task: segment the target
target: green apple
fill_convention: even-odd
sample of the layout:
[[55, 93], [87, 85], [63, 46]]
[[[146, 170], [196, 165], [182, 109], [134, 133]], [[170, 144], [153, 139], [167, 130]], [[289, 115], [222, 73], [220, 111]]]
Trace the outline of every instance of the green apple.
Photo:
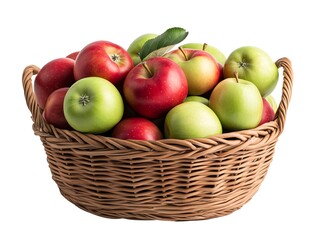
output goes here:
[[146, 33], [136, 38], [129, 46], [127, 50], [127, 51], [130, 55], [134, 63], [134, 65], [136, 65], [141, 62], [140, 55], [140, 51], [142, 48], [145, 42], [156, 37], [158, 35], [156, 34], [150, 33]]
[[188, 102], [193, 101], [202, 103], [206, 105], [207, 107], [209, 104], [209, 100], [207, 98], [200, 96], [187, 96], [184, 101], [184, 102]]
[[209, 106], [216, 114], [220, 120], [224, 130], [230, 131], [234, 131], [255, 128], [259, 123], [262, 117], [263, 105], [262, 98], [257, 87], [252, 83], [248, 81], [242, 79], [234, 78], [227, 78], [220, 82], [213, 90], [210, 97], [209, 102]]
[[164, 125], [164, 130], [165, 138], [185, 139], [198, 138], [204, 138], [223, 133], [222, 132], [222, 127], [220, 122], [218, 118], [214, 112], [207, 106], [199, 102], [193, 101], [188, 102], [184, 102], [176, 106], [170, 110], [167, 114], [165, 118]]
[[209, 53], [214, 57], [215, 57], [218, 62], [222, 65], [224, 65], [226, 58], [226, 57], [220, 50], [213, 46], [205, 43], [189, 43], [181, 45], [181, 47], [186, 48], [196, 49], [203, 50]]
[[80, 132], [98, 134], [103, 133], [111, 129], [121, 120], [124, 110], [124, 106], [122, 98], [116, 87], [106, 79], [98, 77], [88, 77], [79, 80], [72, 85], [67, 92], [64, 99], [63, 108], [65, 118], [72, 128]]
[[276, 114], [278, 107], [278, 105], [275, 99], [272, 95], [269, 95], [264, 98], [269, 102], [270, 105], [273, 109]]
[[234, 72], [238, 72], [238, 77], [245, 80], [250, 81], [256, 85], [260, 92], [263, 97], [267, 96], [273, 91], [277, 84], [279, 76], [279, 72], [277, 67], [275, 63], [267, 53], [263, 50], [259, 48], [252, 46], [245, 46], [237, 49], [232, 52], [228, 57], [224, 65], [223, 72], [224, 78], [230, 78], [234, 76]]

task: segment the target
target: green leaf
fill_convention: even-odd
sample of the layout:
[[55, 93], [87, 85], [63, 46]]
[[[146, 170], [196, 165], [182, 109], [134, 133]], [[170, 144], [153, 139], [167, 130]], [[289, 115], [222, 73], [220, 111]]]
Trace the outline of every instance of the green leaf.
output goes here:
[[153, 57], [159, 56], [163, 56], [164, 55], [171, 50], [174, 46], [175, 45], [169, 45], [169, 46], [157, 49], [158, 50], [153, 51], [147, 55], [144, 59], [141, 59], [144, 61]]
[[157, 56], [162, 56], [175, 46], [177, 44], [184, 40], [187, 37], [188, 33], [185, 29], [177, 27], [173, 27], [166, 30], [165, 32], [158, 36], [145, 42], [140, 52], [140, 56], [141, 60], [145, 60], [152, 57]]

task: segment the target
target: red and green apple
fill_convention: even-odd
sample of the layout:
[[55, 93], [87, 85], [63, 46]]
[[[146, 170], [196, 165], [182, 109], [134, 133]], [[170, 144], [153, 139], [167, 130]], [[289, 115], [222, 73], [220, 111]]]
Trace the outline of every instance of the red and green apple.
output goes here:
[[226, 60], [226, 56], [217, 48], [213, 46], [206, 43], [189, 43], [181, 45], [182, 48], [188, 48], [192, 49], [203, 50], [211, 54], [218, 62], [219, 63], [223, 66]]
[[201, 95], [213, 89], [219, 81], [221, 73], [221, 70], [216, 59], [206, 52], [202, 50], [198, 50], [183, 48], [181, 47], [166, 54], [165, 57], [169, 58], [178, 64], [183, 70], [186, 76], [188, 84], [188, 95]]

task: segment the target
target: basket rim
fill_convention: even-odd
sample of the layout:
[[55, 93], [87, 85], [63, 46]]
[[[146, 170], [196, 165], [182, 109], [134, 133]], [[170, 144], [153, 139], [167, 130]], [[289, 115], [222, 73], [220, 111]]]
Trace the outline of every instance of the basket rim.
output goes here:
[[228, 132], [205, 138], [181, 139], [166, 139], [166, 138], [158, 140], [135, 140], [133, 139], [125, 140], [101, 134], [82, 133], [75, 130], [61, 129], [57, 128], [50, 124], [46, 123], [42, 115], [42, 111], [39, 107], [36, 101], [33, 88], [32, 79], [41, 69], [35, 65], [29, 65], [23, 70], [22, 81], [26, 103], [31, 113], [33, 122], [33, 129], [36, 135], [54, 135], [55, 137], [59, 137], [63, 136], [67, 138], [79, 138], [85, 141], [95, 140], [99, 142], [107, 140], [121, 145], [125, 144], [134, 145], [134, 144], [143, 145], [148, 148], [154, 144], [175, 145], [185, 145], [193, 148], [193, 145], [203, 144], [216, 145], [220, 142], [228, 143], [235, 140], [245, 141], [253, 137], [258, 137], [267, 135], [271, 132], [276, 132], [277, 137], [283, 132], [287, 111], [291, 97], [293, 80], [293, 73], [291, 65], [291, 61], [288, 58], [284, 57], [276, 60], [276, 66], [279, 68], [283, 68], [283, 79], [282, 94], [280, 102], [278, 105], [278, 109], [274, 120], [251, 129]]

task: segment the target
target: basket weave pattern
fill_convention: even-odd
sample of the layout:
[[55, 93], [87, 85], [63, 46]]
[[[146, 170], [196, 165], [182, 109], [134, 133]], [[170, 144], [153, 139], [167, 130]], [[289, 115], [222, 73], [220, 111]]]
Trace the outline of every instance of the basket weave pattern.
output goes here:
[[290, 61], [286, 58], [281, 58], [276, 63], [279, 68], [283, 68], [283, 82], [282, 95], [275, 120], [254, 129], [227, 133], [209, 138], [184, 140], [170, 139], [151, 141], [121, 140], [100, 135], [84, 134], [74, 131], [59, 129], [46, 123], [36, 102], [31, 81], [40, 69], [32, 64], [24, 69], [22, 80], [27, 105], [32, 115], [34, 133], [40, 137], [47, 155], [47, 160], [54, 180], [58, 186], [62, 195], [71, 202], [83, 210], [103, 217], [112, 218], [176, 220], [198, 220], [219, 217], [229, 214], [240, 208], [251, 199], [258, 189], [266, 174], [273, 157], [276, 143], [283, 130], [288, 106], [291, 97], [293, 74]]

